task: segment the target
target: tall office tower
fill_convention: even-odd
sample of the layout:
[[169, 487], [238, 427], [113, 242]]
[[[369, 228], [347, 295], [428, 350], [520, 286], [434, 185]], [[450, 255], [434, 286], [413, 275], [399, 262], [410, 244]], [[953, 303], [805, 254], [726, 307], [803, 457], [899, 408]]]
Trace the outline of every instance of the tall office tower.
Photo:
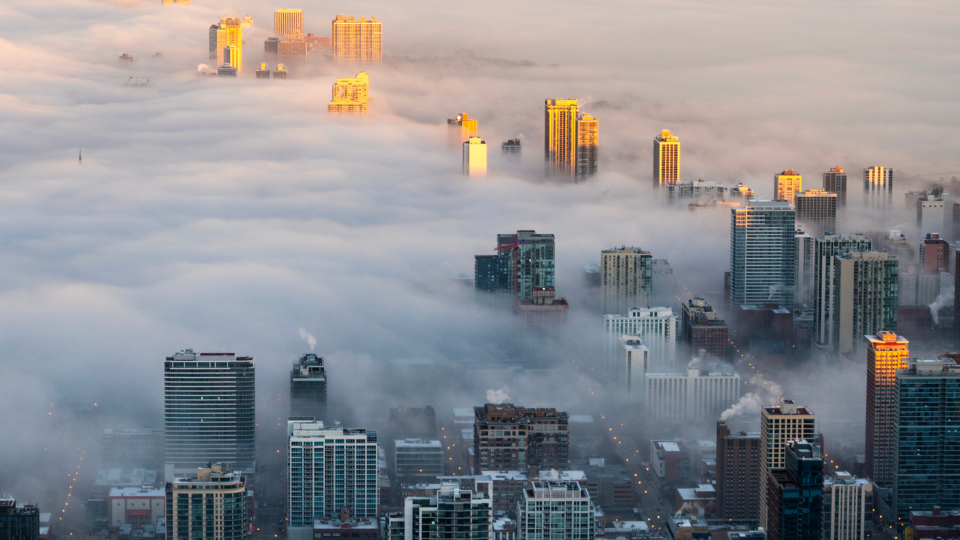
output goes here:
[[586, 179], [596, 174], [598, 170], [598, 120], [587, 114], [582, 114], [578, 119], [576, 123], [577, 129], [577, 142], [575, 164], [576, 169], [575, 172], [577, 179]]
[[575, 172], [577, 136], [577, 124], [579, 109], [577, 99], [546, 99], [545, 104], [545, 154], [548, 170], [551, 174], [566, 175], [571, 175]]
[[539, 234], [532, 230], [518, 230], [516, 234], [498, 234], [498, 252], [507, 251], [507, 255], [511, 257], [510, 270], [510, 281], [518, 299], [531, 299], [535, 288], [555, 288], [555, 238], [553, 234]]
[[820, 453], [820, 449], [816, 444], [803, 440], [787, 441], [785, 452], [785, 469], [777, 471], [767, 471], [768, 491], [766, 530], [768, 540], [821, 540], [823, 501], [823, 460]]
[[334, 518], [344, 506], [350, 507], [353, 516], [364, 518], [378, 517], [379, 485], [378, 446], [376, 433], [363, 429], [325, 428], [322, 423], [307, 417], [291, 417], [287, 423], [288, 446], [287, 479], [288, 540], [312, 540], [314, 519]]
[[440, 440], [428, 440], [416, 438], [407, 438], [394, 440], [394, 457], [395, 473], [398, 478], [422, 478], [433, 479], [444, 474], [444, 461], [443, 448]]
[[618, 373], [624, 380], [627, 393], [631, 401], [638, 401], [642, 398], [646, 375], [649, 365], [649, 349], [639, 337], [626, 335], [620, 337], [620, 348], [621, 368]]
[[188, 477], [169, 478], [166, 484], [166, 540], [188, 539], [207, 540], [246, 540], [250, 535], [248, 513], [247, 488], [247, 477], [232, 469], [229, 464], [215, 463], [195, 470]]
[[681, 327], [681, 340], [689, 344], [693, 354], [699, 354], [700, 350], [721, 359], [727, 358], [728, 340], [728, 327], [708, 302], [702, 298], [695, 296], [682, 304]]
[[796, 304], [812, 305], [814, 292], [814, 238], [800, 227], [795, 227], [795, 288], [794, 299]]
[[802, 188], [802, 176], [798, 173], [791, 169], [783, 171], [774, 177], [774, 200], [785, 201], [794, 204], [796, 194], [801, 192]]
[[229, 46], [237, 47], [239, 56], [236, 65], [238, 72], [241, 70], [240, 66], [242, 58], [242, 33], [241, 20], [237, 18], [223, 17], [217, 27], [216, 36], [216, 44], [217, 66], [228, 63], [230, 59], [224, 57], [224, 49]]
[[945, 233], [945, 213], [950, 205], [944, 201], [943, 196], [921, 195], [917, 201], [916, 215], [917, 219], [917, 226], [921, 235], [933, 233]]
[[472, 137], [477, 136], [478, 130], [476, 119], [470, 119], [468, 113], [460, 113], [455, 117], [447, 120], [448, 130], [448, 143], [450, 147], [454, 149], [461, 148], [463, 143], [467, 141]]
[[293, 363], [293, 367], [290, 378], [290, 390], [291, 396], [290, 415], [299, 417], [310, 416], [323, 421], [327, 420], [327, 376], [323, 358], [311, 353], [303, 355], [298, 361]]
[[481, 291], [507, 294], [512, 292], [511, 274], [512, 260], [509, 252], [502, 251], [497, 255], [475, 255], [475, 289]]
[[519, 138], [506, 141], [502, 143], [502, 154], [511, 158], [518, 159], [520, 158], [522, 149], [521, 140]]
[[839, 206], [846, 206], [847, 180], [847, 176], [842, 167], [833, 167], [829, 172], [823, 173], [823, 190], [829, 192], [837, 194], [837, 201]]
[[836, 233], [837, 199], [837, 194], [823, 190], [812, 189], [801, 192], [795, 194], [796, 221], [803, 226], [805, 231], [815, 238], [828, 233]]
[[610, 367], [616, 366], [618, 354], [620, 336], [639, 336], [650, 349], [650, 357], [652, 366], [658, 369], [671, 369], [676, 358], [677, 326], [678, 317], [671, 308], [659, 307], [651, 308], [632, 308], [625, 314], [608, 314], [604, 316], [604, 325], [607, 336], [606, 355]]
[[353, 78], [338, 78], [332, 89], [332, 95], [331, 102], [328, 106], [328, 113], [333, 114], [366, 116], [368, 112], [369, 98], [369, 76], [362, 70]]
[[960, 509], [960, 433], [956, 428], [960, 423], [960, 409], [957, 405], [960, 394], [960, 366], [956, 362], [956, 355], [950, 357], [933, 359], [910, 359], [908, 369], [897, 372], [895, 393], [896, 405], [893, 499], [895, 515], [906, 522], [911, 511], [930, 511], [937, 505], [945, 509]]
[[731, 280], [730, 300], [732, 308], [745, 304], [762, 305], [766, 303], [775, 302], [788, 309], [792, 308], [794, 301], [795, 275], [795, 210], [788, 201], [773, 201], [751, 200], [744, 207], [731, 209]]
[[680, 181], [680, 143], [678, 137], [671, 135], [670, 130], [662, 130], [661, 134], [654, 138], [653, 147], [653, 180], [654, 186], [673, 185]]
[[474, 470], [527, 470], [532, 466], [543, 470], [555, 469], [564, 470], [569, 464], [568, 414], [552, 408], [531, 408], [517, 407], [512, 404], [487, 404], [482, 407], [474, 407], [475, 418], [474, 431]]
[[218, 57], [218, 32], [220, 28], [220, 24], [212, 24], [209, 28], [209, 58], [214, 59]]
[[893, 483], [895, 435], [894, 428], [896, 418], [895, 405], [896, 370], [908, 368], [906, 360], [909, 356], [909, 341], [893, 332], [881, 331], [874, 335], [865, 336], [869, 343], [867, 351], [866, 425], [865, 438], [865, 473], [876, 484], [887, 487]]
[[358, 62], [362, 64], [372, 63], [376, 64], [382, 62], [382, 25], [374, 16], [369, 21], [362, 17], [359, 21], [354, 17], [346, 17], [339, 15], [332, 22], [332, 47], [336, 62]]
[[897, 308], [899, 260], [885, 252], [855, 252], [835, 256], [834, 271], [834, 322], [834, 352], [844, 354], [860, 350], [863, 345], [863, 336], [885, 330], [897, 332]]
[[652, 293], [652, 257], [650, 253], [639, 248], [625, 247], [615, 248], [601, 251], [601, 284], [603, 296], [603, 308], [605, 314], [626, 313], [630, 308], [649, 307]]
[[760, 432], [742, 432], [732, 433], [724, 421], [717, 421], [716, 486], [717, 514], [720, 519], [753, 521], [758, 519], [759, 495], [760, 449]]
[[876, 166], [864, 169], [864, 190], [867, 197], [867, 203], [872, 204], [876, 206], [889, 204], [892, 200], [893, 184], [893, 170], [882, 166]]
[[467, 141], [462, 143], [463, 153], [463, 173], [468, 176], [482, 177], [487, 175], [487, 146], [485, 142], [478, 137], [472, 136]]
[[696, 422], [717, 417], [725, 410], [739, 401], [741, 381], [739, 375], [730, 364], [719, 362], [698, 362], [693, 364], [682, 373], [646, 373], [643, 391], [644, 414], [659, 422], [671, 422], [675, 423]]
[[288, 9], [282, 8], [276, 10], [274, 16], [274, 33], [280, 36], [286, 36], [289, 34], [303, 33], [303, 15], [301, 9]]
[[232, 45], [227, 45], [223, 51], [224, 64], [237, 69], [238, 74], [241, 70], [241, 49]]
[[857, 478], [844, 471], [838, 471], [835, 476], [825, 478], [823, 483], [822, 540], [868, 540], [872, 535], [873, 493], [873, 484], [865, 478]]
[[190, 348], [166, 358], [164, 365], [165, 465], [165, 479], [169, 481], [177, 475], [194, 473], [198, 467], [213, 462], [226, 463], [248, 473], [255, 472], [255, 363], [252, 357], [237, 356], [233, 353], [196, 353]]
[[15, 498], [0, 497], [0, 537], [4, 540], [40, 540], [40, 512], [36, 505], [26, 504], [17, 506]]
[[404, 501], [404, 511], [393, 514], [388, 517], [387, 540], [422, 540], [446, 538], [468, 540], [487, 540], [493, 538], [493, 482], [486, 476], [464, 477], [440, 477], [440, 485], [435, 495], [407, 497]]
[[523, 491], [523, 499], [518, 503], [517, 514], [517, 540], [543, 540], [547, 539], [584, 540], [593, 540], [595, 535], [595, 518], [596, 510], [587, 489], [575, 481], [567, 481], [559, 480], [540, 480], [532, 481], [529, 487]]
[[869, 237], [858, 234], [837, 235], [833, 234], [817, 238], [814, 243], [814, 340], [818, 347], [831, 350], [834, 342], [833, 334], [834, 330], [834, 297], [836, 286], [834, 281], [835, 269], [835, 256], [853, 252], [871, 251], [872, 243]]
[[937, 274], [949, 271], [949, 255], [950, 247], [948, 242], [942, 238], [940, 234], [936, 233], [927, 233], [920, 247], [920, 257], [923, 273], [928, 274]]
[[781, 398], [779, 406], [761, 407], [760, 460], [760, 469], [758, 474], [759, 486], [759, 517], [761, 526], [768, 530], [768, 485], [767, 472], [772, 471], [783, 471], [786, 467], [786, 441], [801, 439], [810, 442], [815, 442], [815, 415], [808, 407], [798, 405], [790, 399]]

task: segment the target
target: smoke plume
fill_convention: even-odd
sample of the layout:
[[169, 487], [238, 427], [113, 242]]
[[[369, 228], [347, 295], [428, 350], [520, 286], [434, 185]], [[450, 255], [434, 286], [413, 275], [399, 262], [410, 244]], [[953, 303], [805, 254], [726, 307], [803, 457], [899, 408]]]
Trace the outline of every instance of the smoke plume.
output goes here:
[[309, 345], [311, 352], [313, 352], [317, 342], [316, 338], [305, 329], [302, 326], [299, 330], [299, 334], [300, 338], [306, 341]]
[[748, 393], [742, 396], [739, 401], [726, 410], [721, 415], [720, 420], [725, 421], [731, 418], [739, 416], [751, 410], [757, 410], [766, 403], [771, 403], [783, 395], [783, 390], [781, 386], [774, 382], [764, 380], [760, 375], [754, 375], [748, 381], [757, 387], [757, 391]]
[[954, 286], [951, 284], [949, 288], [940, 293], [934, 301], [929, 306], [934, 324], [939, 324], [939, 319], [938, 314], [941, 308], [952, 305], [954, 298]]
[[486, 398], [487, 402], [497, 404], [501, 404], [509, 400], [509, 396], [508, 392], [509, 390], [507, 386], [503, 386], [502, 388], [498, 389], [488, 389], [486, 392]]

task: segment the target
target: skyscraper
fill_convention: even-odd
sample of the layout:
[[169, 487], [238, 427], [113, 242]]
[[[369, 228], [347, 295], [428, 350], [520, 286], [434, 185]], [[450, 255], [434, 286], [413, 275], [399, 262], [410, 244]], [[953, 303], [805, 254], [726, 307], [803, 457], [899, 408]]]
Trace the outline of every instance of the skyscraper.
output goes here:
[[875, 166], [864, 169], [864, 190], [868, 198], [868, 202], [877, 205], [885, 205], [890, 203], [892, 199], [893, 183], [893, 170], [882, 166]]
[[844, 471], [838, 471], [835, 476], [826, 478], [823, 483], [822, 540], [866, 540], [871, 537], [873, 506], [873, 485], [868, 479], [855, 477]]
[[874, 335], [865, 336], [869, 343], [867, 353], [866, 425], [865, 444], [865, 465], [866, 475], [878, 485], [887, 486], [892, 484], [894, 465], [893, 461], [895, 437], [894, 427], [896, 419], [895, 406], [896, 370], [908, 368], [906, 360], [909, 356], [908, 341], [892, 332], [881, 331]]
[[823, 501], [823, 460], [818, 446], [805, 440], [792, 440], [787, 442], [785, 452], [785, 466], [783, 470], [767, 471], [768, 487], [767, 509], [768, 513], [765, 528], [768, 540], [821, 540]]
[[555, 239], [553, 234], [547, 234], [537, 233], [532, 230], [520, 230], [515, 234], [498, 234], [498, 246], [515, 245], [515, 249], [512, 249], [514, 263], [511, 267], [511, 280], [514, 284], [518, 299], [531, 299], [534, 288], [555, 288]]
[[223, 54], [224, 60], [223, 64], [228, 65], [236, 69], [238, 73], [241, 71], [241, 61], [242, 61], [240, 48], [229, 44], [228, 46], [224, 47]]
[[441, 482], [436, 495], [417, 497], [407, 497], [404, 501], [404, 511], [389, 516], [387, 540], [428, 539], [488, 540], [492, 538], [493, 483], [487, 476], [465, 477], [440, 477]]
[[475, 289], [482, 291], [500, 293], [512, 293], [511, 275], [512, 259], [509, 252], [501, 252], [497, 255], [475, 255]]
[[550, 539], [581, 540], [593, 540], [595, 533], [595, 519], [596, 509], [585, 486], [581, 486], [577, 481], [559, 480], [540, 480], [532, 481], [529, 487], [523, 491], [523, 499], [518, 503], [517, 514], [517, 540], [541, 540]]
[[931, 511], [936, 505], [946, 509], [960, 509], [960, 432], [957, 428], [960, 422], [960, 367], [954, 357], [933, 359], [910, 359], [908, 369], [896, 372], [894, 477], [893, 494], [895, 516], [904, 520], [908, 519], [911, 511]]
[[842, 167], [833, 167], [829, 172], [823, 173], [823, 190], [837, 194], [837, 201], [839, 206], [846, 206], [847, 180], [847, 176]]
[[615, 314], [626, 313], [630, 308], [643, 307], [649, 307], [652, 293], [652, 257], [650, 253], [639, 248], [630, 246], [601, 251], [601, 284], [603, 296], [603, 308], [605, 314]]
[[521, 138], [511, 139], [503, 142], [501, 146], [503, 155], [510, 159], [519, 160], [522, 153], [522, 149]]
[[649, 348], [651, 364], [658, 370], [672, 371], [673, 365], [676, 355], [676, 347], [678, 328], [678, 318], [671, 308], [660, 307], [632, 308], [625, 314], [605, 314], [604, 325], [607, 337], [606, 346], [608, 365], [615, 369], [618, 364], [619, 340], [622, 335], [639, 336]]
[[832, 350], [834, 330], [834, 297], [836, 286], [834, 281], [835, 273], [835, 256], [853, 252], [870, 251], [873, 242], [865, 235], [853, 234], [840, 235], [832, 234], [816, 239], [814, 243], [814, 340], [818, 347]]
[[487, 146], [484, 140], [472, 135], [468, 140], [462, 143], [463, 153], [463, 173], [468, 176], [482, 177], [487, 175]]
[[741, 382], [739, 374], [728, 364], [721, 362], [695, 362], [681, 373], [646, 373], [644, 377], [643, 400], [644, 414], [657, 422], [668, 422], [679, 424], [715, 418], [739, 400]]
[[362, 17], [359, 21], [354, 17], [346, 17], [338, 14], [332, 22], [332, 47], [336, 62], [354, 62], [364, 64], [372, 63], [377, 64], [382, 61], [382, 25], [374, 16], [369, 21]]
[[802, 187], [802, 176], [798, 173], [791, 169], [783, 171], [774, 177], [774, 200], [786, 201], [792, 204], [794, 203], [795, 195], [801, 191]]
[[653, 139], [653, 180], [654, 186], [670, 185], [675, 184], [680, 181], [680, 143], [678, 137], [671, 135], [670, 130], [662, 130], [661, 134]]
[[[241, 20], [237, 18], [223, 17], [216, 29], [216, 47], [215, 51], [217, 59], [217, 66], [221, 66], [225, 63], [229, 63], [230, 58], [224, 58], [224, 49], [229, 46], [237, 47], [237, 64], [232, 67], [236, 67], [238, 72], [242, 70], [241, 66], [242, 62], [242, 33]], [[213, 44], [213, 33], [214, 29], [211, 26], [211, 44]]]
[[214, 24], [209, 27], [209, 33], [208, 37], [209, 41], [209, 58], [212, 59], [218, 58], [218, 54], [223, 54], [221, 49], [221, 53], [218, 53], [218, 32], [220, 28], [220, 24]]
[[249, 473], [255, 471], [255, 363], [252, 357], [237, 356], [233, 353], [195, 353], [189, 348], [166, 358], [164, 366], [165, 479], [170, 480], [181, 473], [194, 474], [197, 468], [212, 462], [222, 462]]
[[333, 114], [366, 116], [368, 112], [369, 96], [369, 76], [362, 70], [353, 78], [338, 78], [332, 88], [332, 97], [331, 102], [328, 106], [328, 113]]
[[274, 21], [274, 32], [280, 36], [285, 36], [289, 34], [303, 33], [303, 15], [301, 9], [288, 9], [283, 8], [275, 10]]
[[379, 508], [379, 484], [378, 445], [376, 433], [362, 429], [324, 428], [323, 424], [306, 417], [292, 417], [287, 422], [288, 447], [287, 478], [288, 540], [312, 540], [314, 519], [335, 517], [344, 506], [350, 507], [353, 516], [367, 518], [377, 517]]
[[190, 539], [203, 540], [244, 540], [250, 536], [247, 496], [247, 476], [233, 470], [228, 464], [215, 463], [193, 470], [189, 476], [168, 479], [166, 486], [166, 540]]
[[638, 401], [642, 398], [646, 375], [649, 365], [649, 349], [638, 336], [630, 336], [626, 335], [620, 337], [620, 349], [621, 367], [619, 374], [625, 384], [626, 392], [631, 401]]
[[579, 113], [579, 107], [576, 99], [546, 99], [545, 104], [545, 157], [550, 174], [574, 174], [576, 164], [576, 149], [578, 141], [577, 130], [577, 121]]
[[920, 260], [923, 273], [928, 274], [938, 274], [941, 272], [948, 272], [950, 267], [949, 260], [949, 252], [950, 250], [948, 242], [942, 238], [940, 234], [936, 233], [927, 233], [920, 247]]
[[568, 415], [553, 408], [532, 408], [518, 407], [511, 404], [487, 404], [482, 407], [474, 407], [475, 418], [474, 431], [474, 470], [528, 470], [530, 466], [544, 470], [554, 469], [563, 470], [569, 465]]
[[922, 194], [917, 198], [916, 217], [917, 227], [921, 235], [933, 233], [947, 233], [948, 231], [945, 225], [945, 218], [949, 215], [952, 219], [952, 211], [948, 200], [945, 201], [943, 195]]
[[837, 203], [837, 194], [823, 190], [812, 189], [795, 194], [796, 221], [803, 226], [805, 231], [815, 238], [828, 233], [836, 233]]
[[795, 289], [794, 300], [796, 304], [813, 305], [814, 279], [814, 246], [813, 237], [798, 226], [795, 230]]
[[746, 304], [761, 305], [774, 301], [791, 310], [794, 302], [795, 272], [795, 210], [788, 201], [773, 201], [751, 200], [744, 207], [731, 209], [731, 250], [730, 299], [732, 307]]
[[598, 120], [587, 114], [582, 114], [577, 121], [576, 172], [576, 179], [586, 179], [596, 174], [598, 170]]
[[716, 484], [717, 512], [718, 518], [733, 520], [758, 520], [760, 472], [761, 468], [760, 455], [760, 432], [742, 432], [732, 433], [724, 421], [717, 421]]
[[477, 136], [477, 130], [478, 128], [476, 119], [470, 119], [468, 113], [460, 113], [455, 117], [447, 120], [448, 130], [448, 142], [452, 149], [461, 148], [463, 143], [467, 141], [472, 137]]
[[290, 415], [299, 417], [310, 416], [323, 421], [327, 419], [327, 373], [325, 369], [323, 358], [311, 353], [303, 355], [298, 361], [293, 364], [290, 381], [291, 400]]
[[862, 349], [864, 336], [886, 330], [897, 332], [897, 309], [899, 262], [897, 258], [885, 252], [853, 252], [835, 256], [834, 273], [833, 324], [834, 352], [844, 354]]
[[800, 439], [810, 442], [815, 441], [815, 415], [808, 407], [798, 405], [792, 400], [781, 398], [780, 405], [761, 408], [760, 459], [759, 483], [759, 496], [760, 506], [759, 511], [760, 525], [767, 530], [768, 508], [768, 471], [782, 471], [786, 469], [786, 445], [788, 441]]

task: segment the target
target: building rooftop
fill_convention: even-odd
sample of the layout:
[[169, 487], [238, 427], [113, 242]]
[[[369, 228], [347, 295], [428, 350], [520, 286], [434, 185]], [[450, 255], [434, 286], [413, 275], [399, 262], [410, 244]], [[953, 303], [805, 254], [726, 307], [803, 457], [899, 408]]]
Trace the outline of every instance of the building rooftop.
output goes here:
[[489, 477], [494, 481], [512, 480], [515, 481], [527, 481], [527, 475], [521, 471], [495, 471], [483, 470], [482, 474]]
[[409, 438], [401, 440], [395, 440], [395, 448], [431, 448], [442, 449], [441, 441], [437, 440], [429, 440], [414, 438]]
[[666, 452], [679, 452], [680, 450], [679, 445], [674, 441], [652, 441], [654, 445]]
[[793, 400], [781, 398], [781, 405], [762, 408], [769, 415], [811, 415], [815, 414], [808, 407], [797, 405]]
[[108, 498], [133, 498], [137, 497], [146, 498], [161, 498], [165, 497], [165, 489], [149, 489], [129, 487], [124, 488], [111, 488], [108, 495]]

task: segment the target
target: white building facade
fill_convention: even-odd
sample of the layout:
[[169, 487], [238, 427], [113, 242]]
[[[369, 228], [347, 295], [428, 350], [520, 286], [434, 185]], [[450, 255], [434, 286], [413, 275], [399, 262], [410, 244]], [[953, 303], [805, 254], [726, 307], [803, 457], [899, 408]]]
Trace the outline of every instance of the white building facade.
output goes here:
[[872, 525], [873, 485], [868, 479], [854, 477], [848, 473], [841, 471], [834, 476], [825, 478], [823, 487], [822, 540], [866, 540], [871, 531]]
[[739, 400], [741, 383], [739, 374], [728, 364], [719, 363], [698, 367], [691, 367], [684, 373], [646, 373], [645, 378], [643, 402], [645, 414], [658, 421], [677, 422], [714, 418]]
[[651, 366], [657, 369], [671, 369], [676, 357], [678, 315], [669, 307], [653, 307], [651, 308], [632, 308], [625, 314], [608, 314], [604, 316], [604, 323], [607, 336], [607, 350], [606, 355], [610, 369], [618, 369], [618, 361], [621, 335], [639, 336], [648, 348]]
[[580, 482], [560, 480], [556, 481], [532, 481], [530, 487], [524, 490], [524, 499], [518, 503], [517, 516], [517, 538], [521, 540], [550, 540], [560, 538], [567, 540], [593, 540], [595, 536], [595, 508], [585, 487], [581, 487]]

